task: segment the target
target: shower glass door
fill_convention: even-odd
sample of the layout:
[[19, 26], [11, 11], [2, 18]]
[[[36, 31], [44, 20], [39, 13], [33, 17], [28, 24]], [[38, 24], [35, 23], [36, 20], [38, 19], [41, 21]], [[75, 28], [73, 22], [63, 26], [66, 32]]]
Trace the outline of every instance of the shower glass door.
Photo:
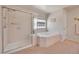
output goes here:
[[11, 50], [25, 46], [27, 46], [31, 44], [31, 32], [32, 34], [31, 29], [31, 21], [32, 17], [31, 19], [31, 14], [20, 11], [15, 10], [7, 8], [3, 8], [3, 50], [4, 52], [11, 51]]

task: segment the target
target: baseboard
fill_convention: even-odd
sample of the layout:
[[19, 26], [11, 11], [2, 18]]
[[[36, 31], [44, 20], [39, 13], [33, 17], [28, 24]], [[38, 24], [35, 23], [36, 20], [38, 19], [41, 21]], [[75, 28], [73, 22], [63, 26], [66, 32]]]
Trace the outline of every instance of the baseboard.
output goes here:
[[9, 51], [4, 53], [5, 54], [11, 54], [21, 50], [27, 48], [32, 47], [32, 44], [30, 44], [30, 45], [22, 47]]
[[77, 41], [74, 39], [66, 39], [68, 40], [75, 41], [73, 42], [79, 43], [79, 41]]

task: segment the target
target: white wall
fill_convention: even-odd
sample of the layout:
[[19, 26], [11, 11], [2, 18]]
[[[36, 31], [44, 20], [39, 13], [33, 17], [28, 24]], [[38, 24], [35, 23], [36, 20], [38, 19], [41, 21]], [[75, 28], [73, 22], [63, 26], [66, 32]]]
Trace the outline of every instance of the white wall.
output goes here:
[[[48, 31], [53, 32], [58, 32], [63, 35], [64, 38], [66, 39], [73, 40], [79, 42], [79, 35], [76, 35], [75, 32], [75, 26], [74, 17], [79, 17], [79, 6], [72, 6], [70, 7], [56, 11], [56, 12], [51, 13], [48, 19], [48, 23], [47, 28], [48, 26]], [[56, 22], [53, 21], [53, 18], [56, 18]]]
[[[66, 34], [66, 29], [65, 31], [66, 25], [66, 18], [65, 11], [66, 10], [63, 9], [59, 10], [53, 13], [51, 13], [48, 19], [48, 23], [47, 28], [48, 26], [48, 31], [53, 32], [57, 32], [63, 35], [64, 37]], [[56, 22], [54, 22], [53, 18], [56, 18]]]
[[74, 6], [76, 7], [68, 8], [66, 9], [67, 15], [67, 31], [68, 39], [69, 39], [79, 42], [79, 35], [76, 35], [75, 32], [75, 26], [74, 17], [79, 17], [79, 6]]

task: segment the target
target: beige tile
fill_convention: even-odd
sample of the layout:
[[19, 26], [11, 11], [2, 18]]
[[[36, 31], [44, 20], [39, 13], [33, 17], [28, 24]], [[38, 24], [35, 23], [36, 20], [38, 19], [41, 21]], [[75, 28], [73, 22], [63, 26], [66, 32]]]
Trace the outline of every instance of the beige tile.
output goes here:
[[43, 47], [45, 48], [41, 47], [33, 47], [26, 49], [24, 49], [20, 51], [13, 53], [16, 54], [51, 54], [56, 53], [56, 54], [69, 53], [67, 54], [71, 53], [69, 54], [75, 53], [79, 53], [79, 43], [73, 41], [67, 40], [63, 41], [65, 42], [60, 42], [60, 41], [53, 45], [47, 48]]

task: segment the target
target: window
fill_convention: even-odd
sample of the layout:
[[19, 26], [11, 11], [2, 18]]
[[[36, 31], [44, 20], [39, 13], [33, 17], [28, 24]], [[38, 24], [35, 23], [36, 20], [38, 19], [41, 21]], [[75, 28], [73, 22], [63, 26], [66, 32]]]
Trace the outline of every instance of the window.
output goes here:
[[38, 19], [37, 23], [37, 27], [38, 29], [42, 28], [46, 28], [46, 20], [42, 20]]
[[35, 30], [42, 29], [46, 29], [46, 20], [35, 18], [34, 17], [33, 24], [33, 29]]

